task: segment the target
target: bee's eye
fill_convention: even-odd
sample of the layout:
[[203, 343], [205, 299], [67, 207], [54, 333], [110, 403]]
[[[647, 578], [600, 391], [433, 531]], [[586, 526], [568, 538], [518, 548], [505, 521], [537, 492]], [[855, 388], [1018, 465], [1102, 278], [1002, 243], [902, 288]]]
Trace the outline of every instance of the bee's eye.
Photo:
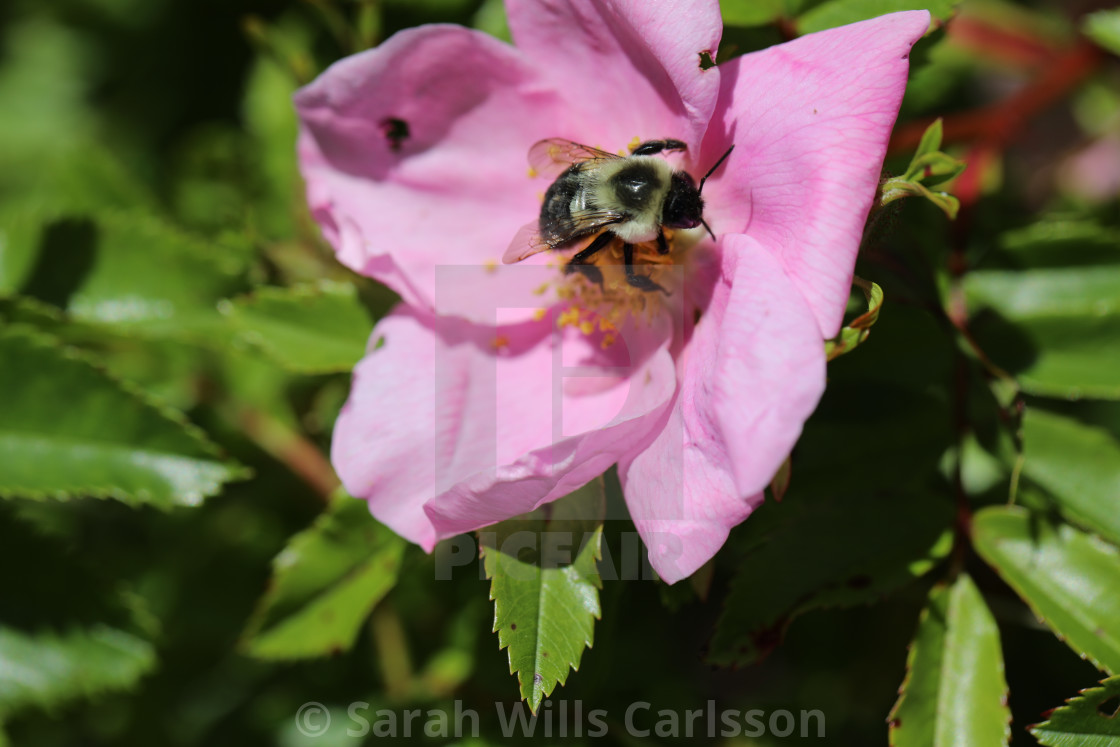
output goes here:
[[667, 226], [675, 228], [693, 228], [701, 224], [703, 208], [703, 201], [698, 192], [686, 175], [681, 178], [674, 174], [673, 183], [666, 198], [662, 213], [662, 222]]

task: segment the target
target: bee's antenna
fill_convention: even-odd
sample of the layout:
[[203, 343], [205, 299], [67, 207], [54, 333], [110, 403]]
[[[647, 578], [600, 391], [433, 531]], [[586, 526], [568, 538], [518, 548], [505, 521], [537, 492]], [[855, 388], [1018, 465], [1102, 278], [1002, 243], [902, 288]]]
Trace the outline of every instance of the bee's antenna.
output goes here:
[[710, 235], [715, 242], [716, 236], [712, 230], [705, 221], [701, 217], [700, 221], [701, 223]]
[[[702, 193], [703, 186], [707, 178], [713, 174], [728, 157], [736, 146], [733, 144], [728, 149], [703, 177], [700, 181], [698, 189], [698, 193]], [[710, 228], [708, 233], [711, 233]]]

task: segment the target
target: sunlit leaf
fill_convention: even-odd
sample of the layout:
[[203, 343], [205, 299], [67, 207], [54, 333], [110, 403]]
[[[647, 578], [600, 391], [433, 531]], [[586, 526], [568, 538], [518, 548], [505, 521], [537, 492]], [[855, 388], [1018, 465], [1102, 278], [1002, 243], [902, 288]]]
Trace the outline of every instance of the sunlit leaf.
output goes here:
[[212, 444], [180, 414], [152, 402], [100, 372], [84, 360], [40, 334], [16, 325], [0, 329], [0, 390], [5, 394], [0, 400], [0, 496], [22, 496], [36, 498], [83, 496], [113, 497], [131, 504], [149, 503], [161, 507], [196, 504], [219, 490], [223, 483], [243, 475], [243, 469], [221, 458]]
[[404, 540], [373, 519], [366, 503], [338, 493], [329, 507], [308, 529], [294, 536], [273, 562], [273, 573], [268, 590], [261, 600], [242, 638], [242, 648], [250, 655], [264, 659], [297, 659], [338, 653], [350, 649], [370, 611], [395, 585], [405, 544]]
[[253, 294], [241, 297], [222, 307], [241, 337], [265, 352], [272, 358], [291, 370], [306, 373], [320, 373], [349, 370], [361, 359], [373, 325], [370, 316], [360, 302], [355, 287], [349, 284], [322, 282], [314, 286], [301, 286], [293, 288], [259, 288]]
[[223, 245], [210, 245], [175, 229], [149, 214], [130, 212], [111, 212], [85, 216], [51, 218], [49, 213], [30, 215], [10, 227], [6, 237], [12, 250], [22, 255], [32, 252], [33, 263], [21, 271], [18, 292], [63, 309], [71, 320], [105, 327], [121, 334], [182, 339], [208, 343], [220, 342], [229, 329], [216, 307], [219, 300], [243, 288], [242, 259]]
[[910, 0], [827, 0], [800, 16], [797, 20], [798, 31], [804, 34], [844, 25], [898, 11], [921, 9], [928, 9], [935, 20], [945, 20], [951, 13], [957, 0], [932, 0], [923, 3]]
[[72, 630], [65, 633], [41, 632], [30, 634], [0, 625], [0, 717], [27, 706], [52, 707], [76, 698], [86, 698], [110, 691], [133, 689], [142, 677], [153, 669], [156, 663], [156, 651], [150, 643], [127, 632], [103, 626]]
[[517, 674], [521, 696], [534, 711], [558, 684], [565, 684], [570, 669], [577, 669], [584, 648], [593, 645], [594, 621], [601, 616], [598, 590], [601, 584], [596, 562], [599, 557], [605, 501], [602, 480], [596, 480], [560, 501], [545, 506], [525, 516], [506, 521], [480, 533], [485, 570], [491, 582], [490, 598], [496, 603], [493, 630], [499, 634], [499, 648], [508, 648], [511, 673]]
[[1120, 55], [1120, 8], [1114, 8], [1110, 10], [1103, 10], [1087, 15], [1083, 22], [1084, 31], [1093, 41], [1114, 54]]
[[1024, 462], [1023, 470], [1026, 475], [1045, 488], [1056, 498], [1063, 513], [1070, 519], [1114, 542], [1120, 543], [1120, 444], [1107, 430], [1082, 424], [1073, 419], [1032, 407], [1026, 410], [1023, 421]]
[[1120, 714], [1117, 709], [1120, 704], [1120, 677], [1112, 677], [1102, 682], [1100, 687], [1088, 688], [1066, 702], [1066, 704], [1051, 711], [1046, 721], [1031, 727], [1030, 732], [1041, 744], [1050, 747], [1120, 747]]
[[996, 363], [1014, 373], [1025, 391], [1046, 396], [1120, 398], [1120, 270], [1119, 266], [1102, 265], [1013, 271], [993, 270], [970, 273], [963, 284], [970, 307], [986, 307], [996, 312], [998, 317], [980, 317], [975, 326], [980, 345]]
[[933, 589], [908, 656], [906, 678], [900, 689], [900, 696], [890, 715], [890, 744], [894, 747], [994, 747], [1007, 744], [1010, 736], [1010, 712], [1007, 706], [1007, 691], [998, 629], [982, 597], [969, 577], [963, 574], [950, 586], [939, 585]]
[[725, 25], [748, 27], [763, 25], [794, 13], [801, 4], [800, 0], [720, 0], [720, 8]]
[[1044, 622], [1075, 651], [1109, 673], [1120, 672], [1120, 598], [1114, 591], [1120, 587], [1120, 549], [1065, 524], [1054, 525], [1045, 518], [1016, 507], [988, 507], [973, 517], [973, 541], [978, 552], [1031, 607], [1039, 618]]

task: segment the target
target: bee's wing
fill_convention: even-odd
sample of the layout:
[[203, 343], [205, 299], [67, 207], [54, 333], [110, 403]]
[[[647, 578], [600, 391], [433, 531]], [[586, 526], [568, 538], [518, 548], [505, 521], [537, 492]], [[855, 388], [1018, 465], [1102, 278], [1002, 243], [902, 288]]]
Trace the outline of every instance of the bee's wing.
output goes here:
[[560, 138], [550, 138], [536, 143], [529, 150], [528, 159], [531, 167], [538, 175], [557, 177], [572, 164], [595, 160], [615, 160], [622, 157], [596, 148]]
[[502, 258], [503, 264], [511, 264], [519, 262], [541, 252], [554, 248], [541, 237], [539, 230], [539, 221], [533, 221], [518, 230]]
[[512, 264], [549, 249], [559, 250], [570, 249], [572, 244], [578, 240], [599, 233], [604, 229], [625, 220], [626, 216], [617, 212], [606, 210], [586, 210], [573, 212], [569, 219], [558, 222], [555, 228], [557, 238], [551, 242], [542, 237], [539, 230], [539, 222], [533, 222], [522, 227], [517, 233], [503, 256], [503, 263]]

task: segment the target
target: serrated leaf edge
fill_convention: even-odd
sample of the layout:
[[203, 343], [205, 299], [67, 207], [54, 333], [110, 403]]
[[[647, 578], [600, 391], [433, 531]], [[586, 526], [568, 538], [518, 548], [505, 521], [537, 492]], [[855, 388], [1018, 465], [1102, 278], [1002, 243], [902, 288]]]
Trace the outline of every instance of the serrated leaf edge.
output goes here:
[[[0, 338], [7, 336], [22, 336], [40, 348], [53, 350], [65, 359], [83, 364], [128, 396], [179, 428], [207, 454], [227, 470], [229, 476], [222, 483], [251, 478], [253, 473], [251, 469], [233, 460], [200, 428], [192, 423], [183, 413], [133, 382], [114, 375], [87, 353], [72, 346], [64, 344], [55, 337], [24, 323], [0, 325]], [[70, 500], [86, 497], [118, 499], [123, 502], [138, 501], [161, 508], [170, 508], [147, 502], [143, 493], [129, 493], [114, 486], [85, 488], [80, 491], [48, 491], [12, 490], [0, 485], [0, 499], [16, 498]], [[218, 493], [215, 491], [202, 494], [192, 505]]]
[[[557, 686], [564, 686], [572, 671], [578, 672], [583, 650], [581, 649], [580, 656], [568, 666], [553, 685], [546, 689], [543, 685], [540, 689], [541, 697], [535, 705], [523, 694], [522, 699], [529, 703], [531, 712], [535, 713], [536, 709], [543, 700], [551, 695]], [[593, 531], [596, 538], [592, 552], [592, 559], [596, 564], [593, 575], [583, 579], [591, 582], [597, 590], [602, 590], [602, 580], [596, 563], [602, 559], [602, 523]], [[485, 559], [490, 548], [480, 542], [480, 556], [483, 560], [483, 567], [487, 577], [491, 582], [488, 594], [490, 601], [495, 602], [495, 613], [492, 634], [501, 631], [498, 622], [497, 599], [494, 595], [495, 576], [486, 568]], [[499, 651], [506, 650], [509, 663], [509, 673], [517, 678], [520, 693], [526, 692], [522, 671], [515, 669], [509, 643], [502, 645], [499, 637]], [[593, 649], [594, 637], [594, 626], [590, 635], [584, 639], [585, 649]], [[541, 629], [540, 606], [537, 605], [537, 630]], [[534, 651], [534, 681], [538, 673], [537, 669], [538, 657]], [[593, 615], [595, 620], [602, 620], [601, 605], [599, 613]], [[528, 690], [531, 694], [537, 688], [533, 687]], [[573, 568], [575, 561], [566, 567]], [[501, 550], [493, 549], [500, 554]]]

